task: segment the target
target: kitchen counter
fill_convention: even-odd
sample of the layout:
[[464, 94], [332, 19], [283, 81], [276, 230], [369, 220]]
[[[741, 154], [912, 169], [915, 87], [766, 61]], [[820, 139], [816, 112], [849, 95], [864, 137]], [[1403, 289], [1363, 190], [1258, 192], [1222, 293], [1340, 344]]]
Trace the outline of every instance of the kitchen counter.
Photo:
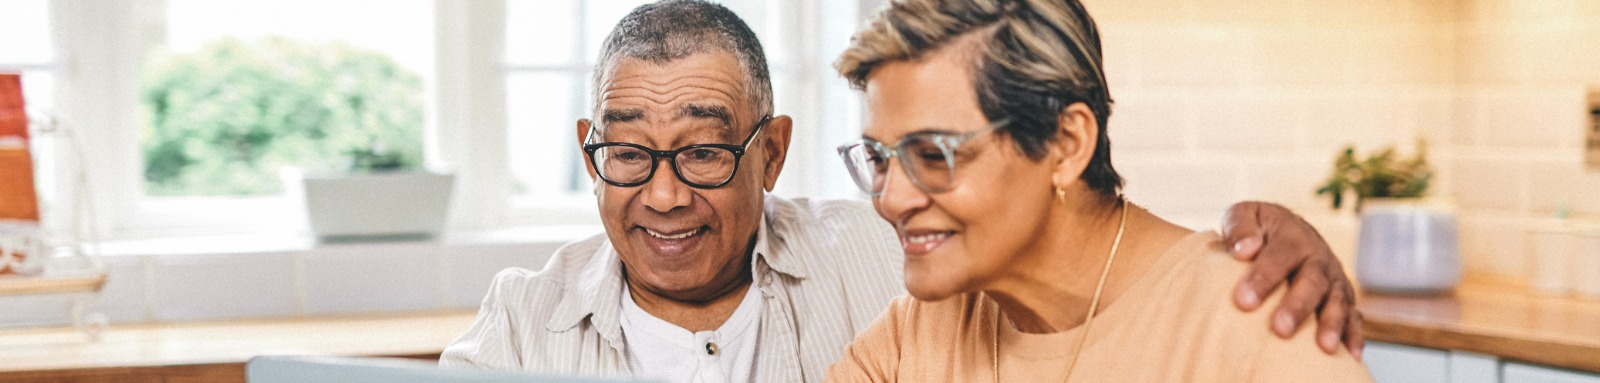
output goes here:
[[447, 344], [466, 331], [476, 316], [472, 311], [356, 317], [310, 318], [204, 323], [190, 323], [112, 326], [96, 344], [85, 341], [84, 335], [70, 328], [0, 330], [0, 382], [72, 381], [77, 382], [242, 382], [244, 378], [243, 362], [257, 355], [311, 355], [374, 356], [435, 359]]
[[1491, 355], [1505, 360], [1526, 362], [1587, 371], [1600, 371], [1600, 301], [1539, 295], [1524, 284], [1516, 281], [1469, 274], [1451, 294], [1436, 296], [1404, 296], [1364, 294], [1358, 304], [1364, 316], [1364, 330], [1368, 340], [1410, 345], [1435, 349], [1465, 351]]

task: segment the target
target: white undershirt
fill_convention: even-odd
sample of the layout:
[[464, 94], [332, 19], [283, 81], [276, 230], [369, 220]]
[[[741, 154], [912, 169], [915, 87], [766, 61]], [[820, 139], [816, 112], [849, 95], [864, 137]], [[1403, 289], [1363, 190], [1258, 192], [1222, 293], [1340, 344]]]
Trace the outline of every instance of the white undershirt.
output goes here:
[[[624, 339], [626, 359], [630, 369], [636, 377], [674, 382], [718, 383], [755, 381], [756, 360], [762, 304], [758, 289], [751, 285], [739, 305], [728, 319], [717, 330], [692, 333], [685, 329], [651, 315], [635, 304], [625, 282], [621, 299], [623, 308], [620, 322]], [[709, 345], [715, 345], [716, 352], [709, 352]]]

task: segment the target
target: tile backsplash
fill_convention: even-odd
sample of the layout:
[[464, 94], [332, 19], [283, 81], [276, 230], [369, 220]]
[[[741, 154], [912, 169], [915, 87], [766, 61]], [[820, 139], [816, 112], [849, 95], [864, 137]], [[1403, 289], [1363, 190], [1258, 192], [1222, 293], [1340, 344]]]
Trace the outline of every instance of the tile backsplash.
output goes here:
[[1391, 144], [1407, 149], [1416, 138], [1426, 139], [1438, 175], [1431, 195], [1454, 199], [1459, 205], [1465, 267], [1470, 271], [1526, 276], [1526, 230], [1542, 225], [1563, 205], [1578, 219], [1600, 219], [1600, 173], [1582, 169], [1585, 90], [1600, 85], [1600, 2], [1585, 0], [1264, 1], [1260, 0], [1084, 0], [1101, 28], [1110, 85], [1116, 102], [1110, 125], [1117, 168], [1126, 176], [1131, 199], [1190, 227], [1216, 227], [1228, 202], [1255, 198], [1284, 204], [1307, 216], [1348, 260], [1354, 247], [1354, 215], [1333, 212], [1313, 191], [1342, 147], [1351, 143], [1363, 152]]

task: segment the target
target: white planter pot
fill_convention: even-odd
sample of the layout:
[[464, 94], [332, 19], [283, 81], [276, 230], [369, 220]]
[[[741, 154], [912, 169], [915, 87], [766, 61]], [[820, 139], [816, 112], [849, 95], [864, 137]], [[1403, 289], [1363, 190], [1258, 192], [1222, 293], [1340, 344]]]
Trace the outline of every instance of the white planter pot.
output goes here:
[[393, 173], [359, 174], [332, 176], [303, 176], [304, 195], [310, 229], [321, 242], [336, 242], [370, 240], [423, 239], [435, 237], [444, 230], [454, 178], [453, 174], [426, 172], [397, 172]]
[[1461, 268], [1457, 225], [1453, 207], [1449, 204], [1419, 199], [1367, 199], [1363, 204], [1356, 262], [1357, 277], [1364, 290], [1398, 293], [1438, 293], [1453, 289], [1460, 280]]

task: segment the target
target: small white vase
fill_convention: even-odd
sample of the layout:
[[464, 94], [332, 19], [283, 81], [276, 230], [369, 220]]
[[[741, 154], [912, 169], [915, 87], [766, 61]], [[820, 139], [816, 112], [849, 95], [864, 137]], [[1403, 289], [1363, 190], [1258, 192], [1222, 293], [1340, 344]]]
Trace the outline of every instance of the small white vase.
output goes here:
[[1364, 290], [1380, 292], [1422, 294], [1445, 292], [1455, 287], [1461, 276], [1457, 223], [1452, 205], [1443, 202], [1419, 199], [1368, 199], [1363, 201], [1356, 265], [1358, 279]]

